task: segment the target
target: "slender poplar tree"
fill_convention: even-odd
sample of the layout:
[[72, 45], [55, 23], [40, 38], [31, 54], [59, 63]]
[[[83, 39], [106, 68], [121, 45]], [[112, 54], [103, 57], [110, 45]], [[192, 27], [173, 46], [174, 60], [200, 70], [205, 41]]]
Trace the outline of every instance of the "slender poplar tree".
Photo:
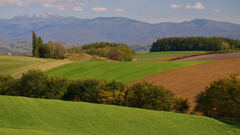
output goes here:
[[38, 46], [37, 47], [39, 56], [43, 55], [39, 53], [41, 53], [40, 49], [41, 49], [43, 45], [43, 41], [41, 37], [39, 35], [37, 42], [38, 40]]
[[33, 57], [39, 57], [39, 53], [38, 42], [37, 36], [35, 32], [33, 30], [32, 33], [32, 42], [33, 48], [32, 53]]

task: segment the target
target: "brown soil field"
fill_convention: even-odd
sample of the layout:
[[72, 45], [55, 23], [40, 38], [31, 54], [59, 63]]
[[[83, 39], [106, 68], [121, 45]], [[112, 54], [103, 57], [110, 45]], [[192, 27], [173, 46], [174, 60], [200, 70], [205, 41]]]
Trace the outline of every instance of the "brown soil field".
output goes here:
[[132, 85], [139, 82], [145, 81], [154, 83], [155, 85], [159, 85], [163, 86], [168, 89], [169, 89], [179, 97], [188, 98], [191, 105], [191, 107], [190, 111], [192, 111], [194, 106], [195, 106], [194, 100], [196, 95], [205, 89], [212, 81], [217, 80], [221, 78], [227, 77], [232, 74], [236, 73], [240, 73], [240, 58], [238, 59], [217, 60], [212, 62], [211, 62], [193, 66], [180, 68], [166, 71], [155, 74], [141, 79], [134, 82], [129, 83], [129, 85]]
[[234, 52], [230, 53], [223, 53], [209, 54], [196, 56], [184, 58], [176, 60], [174, 61], [192, 61], [207, 60], [217, 60], [230, 59], [234, 59], [238, 58], [236, 59], [240, 58], [240, 52]]

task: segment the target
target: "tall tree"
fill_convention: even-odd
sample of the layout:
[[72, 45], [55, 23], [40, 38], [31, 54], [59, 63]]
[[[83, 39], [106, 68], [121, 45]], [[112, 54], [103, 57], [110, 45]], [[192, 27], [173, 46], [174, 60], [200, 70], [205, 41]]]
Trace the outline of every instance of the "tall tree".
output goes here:
[[39, 55], [37, 56], [41, 56], [40, 52], [41, 54], [40, 49], [41, 49], [43, 45], [43, 41], [41, 37], [39, 35], [37, 42], [38, 40], [38, 44], [37, 47], [38, 53]]
[[36, 33], [33, 31], [32, 32], [32, 43], [33, 47], [32, 54], [34, 57], [38, 57], [39, 56], [39, 52], [38, 49], [39, 51], [38, 45], [38, 41]]

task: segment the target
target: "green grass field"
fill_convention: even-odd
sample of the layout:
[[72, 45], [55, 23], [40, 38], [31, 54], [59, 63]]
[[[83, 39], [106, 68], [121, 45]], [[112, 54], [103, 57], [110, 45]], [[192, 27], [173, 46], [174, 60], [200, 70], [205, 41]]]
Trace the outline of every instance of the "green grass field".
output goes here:
[[47, 71], [45, 72], [50, 76], [56, 76], [73, 79], [95, 79], [114, 80], [122, 82], [129, 82], [134, 81], [147, 76], [160, 72], [171, 69], [194, 65], [206, 62], [206, 61], [183, 62], [169, 62], [171, 61], [165, 62], [106, 62], [92, 61], [88, 61], [86, 62], [76, 62], [64, 65]]
[[8, 56], [0, 55], [0, 74], [6, 75], [8, 74], [14, 77], [20, 77], [22, 73], [27, 71], [31, 69], [35, 69], [46, 70], [62, 65], [71, 62], [67, 60], [62, 60], [44, 59], [40, 59], [31, 57], [23, 56]]
[[202, 51], [165, 51], [167, 52], [163, 51], [165, 52], [155, 52], [141, 53], [137, 53], [136, 55], [136, 59], [151, 59], [160, 58], [164, 58], [176, 56], [182, 56], [188, 54], [201, 53], [205, 53]]
[[108, 105], [94, 104], [79, 102], [71, 102], [56, 100], [49, 100], [37, 99], [18, 97], [0, 96], [0, 134], [3, 135], [135, 135], [133, 134], [142, 135], [239, 135], [240, 131], [240, 127], [235, 125], [240, 122], [235, 122], [233, 126], [228, 120], [229, 125], [220, 121], [206, 117], [186, 114], [180, 114], [169, 112], [163, 112], [148, 110], [116, 106]]

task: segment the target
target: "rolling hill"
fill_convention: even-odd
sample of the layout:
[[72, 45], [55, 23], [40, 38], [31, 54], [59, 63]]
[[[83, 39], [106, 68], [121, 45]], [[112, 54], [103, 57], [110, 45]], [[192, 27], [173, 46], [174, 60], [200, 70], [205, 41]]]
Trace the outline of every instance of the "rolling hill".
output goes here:
[[70, 42], [83, 44], [87, 43], [100, 41], [119, 42], [125, 43], [131, 45], [149, 45], [158, 38], [162, 37], [185, 36], [220, 36], [237, 39], [240, 39], [240, 25], [226, 22], [220, 22], [212, 20], [200, 19], [196, 19], [191, 21], [187, 21], [180, 23], [170, 23], [172, 22], [152, 24], [139, 21], [127, 18], [121, 17], [101, 17], [90, 19], [83, 19], [72, 17], [64, 17], [51, 13], [47, 13], [45, 14], [40, 14], [20, 15], [10, 19], [0, 19], [0, 42], [31, 42], [31, 31], [33, 30], [40, 34], [43, 37], [44, 41], [55, 40], [66, 42]]
[[18, 134], [25, 135], [92, 135], [96, 134], [101, 135], [130, 135], [134, 134], [143, 135], [149, 134], [154, 135], [164, 134], [165, 135], [174, 135], [178, 134], [191, 135], [205, 135], [209, 134], [214, 135], [237, 135], [240, 131], [239, 122], [224, 121], [226, 123], [210, 118], [200, 116], [185, 114], [180, 114], [169, 112], [162, 112], [132, 108], [108, 105], [93, 104], [80, 102], [70, 102], [55, 100], [49, 100], [37, 99], [18, 97], [0, 96], [0, 134], [9, 135], [14, 135]]
[[114, 80], [116, 81], [125, 82], [123, 83], [134, 81], [150, 75], [157, 74], [155, 73], [161, 72], [172, 69], [195, 65], [207, 62], [208, 61], [203, 61], [181, 62], [172, 62], [168, 61], [162, 62], [113, 62], [93, 61], [88, 61], [84, 62], [75, 62], [63, 65], [47, 71], [45, 73], [50, 76], [56, 76], [73, 79], [102, 79], [110, 81]]

